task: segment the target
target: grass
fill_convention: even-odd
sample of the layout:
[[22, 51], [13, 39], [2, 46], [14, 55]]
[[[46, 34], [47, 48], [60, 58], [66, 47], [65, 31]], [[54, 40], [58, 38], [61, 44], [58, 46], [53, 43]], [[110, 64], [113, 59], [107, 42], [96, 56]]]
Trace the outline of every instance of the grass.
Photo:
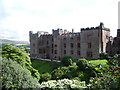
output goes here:
[[106, 65], [107, 64], [107, 60], [105, 59], [99, 60], [101, 59], [96, 59], [98, 60], [89, 60], [90, 63], [96, 65], [103, 64], [101, 65]]
[[60, 63], [58, 62], [52, 62], [48, 61], [36, 60], [31, 60], [32, 64], [33, 67], [39, 71], [39, 73], [51, 73], [53, 69], [54, 69], [60, 66]]
[[[58, 62], [45, 61], [39, 60], [31, 60], [32, 64], [33, 67], [39, 71], [39, 73], [42, 73], [40, 74], [45, 73], [50, 73], [53, 72], [51, 71], [60, 66], [60, 63]], [[89, 64], [90, 63], [94, 65], [98, 65], [101, 64], [105, 66], [107, 65], [107, 60], [105, 59], [99, 60], [101, 59], [96, 59], [98, 60], [89, 60]]]

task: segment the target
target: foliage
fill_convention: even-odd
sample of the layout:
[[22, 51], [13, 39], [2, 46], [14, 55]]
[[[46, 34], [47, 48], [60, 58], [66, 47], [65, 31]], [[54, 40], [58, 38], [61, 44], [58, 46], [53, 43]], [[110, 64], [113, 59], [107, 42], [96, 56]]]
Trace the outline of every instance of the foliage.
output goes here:
[[56, 69], [51, 72], [52, 78], [53, 79], [57, 79], [55, 80], [61, 79], [63, 74], [64, 74], [62, 70], [59, 68], [57, 69]]
[[62, 75], [63, 80], [65, 78], [73, 79], [71, 78], [77, 77], [77, 70], [78, 66], [76, 65], [71, 65], [73, 66], [63, 67], [59, 68], [63, 71], [63, 77]]
[[108, 61], [108, 65], [110, 66], [106, 67], [99, 67], [98, 71], [99, 71], [97, 75], [97, 77], [93, 78], [90, 79], [91, 84], [91, 88], [106, 89], [113, 89], [117, 88], [115, 89], [120, 88], [120, 66], [119, 68], [117, 60], [111, 59], [109, 60]]
[[2, 83], [3, 87], [1, 87], [5, 89], [6, 88], [39, 88], [40, 85], [39, 84], [37, 79], [32, 77], [30, 71], [23, 67], [15, 61], [14, 61], [10, 59], [4, 59], [0, 60], [0, 66], [2, 66], [2, 77], [1, 75]]
[[86, 81], [86, 83], [90, 83], [89, 82], [90, 77], [95, 77], [96, 75], [96, 70], [95, 70], [93, 65], [89, 63], [86, 59], [79, 59], [77, 63], [78, 69], [78, 76], [82, 81]]
[[104, 52], [102, 52], [101, 54], [100, 52], [100, 57], [104, 59], [108, 59], [108, 54]]
[[78, 66], [77, 65], [73, 65], [71, 66], [66, 67], [64, 66], [65, 67], [60, 67], [52, 71], [52, 75], [53, 79], [58, 79], [56, 80], [61, 79], [62, 79], [66, 78], [71, 79], [75, 77], [77, 77], [77, 70]]
[[61, 80], [56, 80], [58, 81], [54, 80], [51, 80], [46, 82], [42, 82], [40, 86], [41, 88], [45, 88], [58, 89], [56, 90], [63, 89], [72, 89], [73, 88], [78, 89], [76, 88], [80, 89], [84, 89], [87, 88], [87, 87], [84, 81], [80, 82], [82, 81], [75, 80], [63, 79]]
[[87, 60], [85, 59], [79, 59], [77, 63], [77, 65], [80, 71], [83, 71], [89, 68], [89, 65]]
[[30, 53], [30, 48], [28, 48], [24, 47], [24, 51], [26, 51], [26, 53]]
[[52, 74], [46, 73], [40, 75], [41, 79], [40, 77], [40, 82], [45, 81], [47, 81], [51, 79], [51, 75]]
[[73, 58], [70, 56], [65, 56], [61, 59], [61, 63], [63, 66], [67, 66], [72, 65], [73, 61]]
[[60, 63], [58, 62], [47, 61], [39, 60], [31, 60], [32, 64], [33, 67], [39, 71], [39, 73], [51, 73], [52, 71], [60, 66]]
[[19, 48], [9, 45], [6, 45], [2, 47], [2, 55], [3, 59], [4, 57], [8, 59], [10, 58], [11, 59], [14, 61], [15, 61], [23, 67], [26, 68], [31, 72], [32, 76], [37, 77], [35, 78], [39, 79], [39, 72], [31, 66], [31, 62], [29, 57], [26, 52], [22, 50]]

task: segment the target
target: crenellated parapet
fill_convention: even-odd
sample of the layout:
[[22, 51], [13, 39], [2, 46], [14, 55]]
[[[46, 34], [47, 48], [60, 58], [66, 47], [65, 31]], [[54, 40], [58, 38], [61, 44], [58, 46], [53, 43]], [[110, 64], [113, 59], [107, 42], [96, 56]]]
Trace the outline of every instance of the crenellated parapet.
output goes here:
[[81, 28], [81, 31], [94, 30], [103, 30], [110, 31], [110, 29], [109, 28], [105, 28], [103, 23], [100, 23], [100, 25], [96, 27], [93, 27]]

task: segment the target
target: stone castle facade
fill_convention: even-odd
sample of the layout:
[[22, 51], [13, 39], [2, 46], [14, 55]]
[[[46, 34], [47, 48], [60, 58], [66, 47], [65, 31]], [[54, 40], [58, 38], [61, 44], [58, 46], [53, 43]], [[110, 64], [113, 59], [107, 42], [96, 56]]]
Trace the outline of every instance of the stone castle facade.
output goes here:
[[113, 38], [114, 37], [110, 37], [108, 44], [107, 42], [106, 52], [111, 56], [115, 55], [116, 54], [120, 54], [120, 29], [118, 29], [117, 32], [117, 36]]
[[[102, 52], [107, 52], [111, 55], [113, 55], [114, 50], [112, 49], [116, 49], [116, 50], [118, 49], [113, 47], [113, 45], [117, 42], [115, 41], [120, 42], [118, 37], [120, 37], [120, 30], [118, 30], [118, 34], [116, 38], [115, 37], [113, 41], [113, 39], [110, 35], [110, 30], [107, 28], [105, 28], [103, 23], [100, 23], [100, 25], [96, 27], [86, 28], [81, 28], [81, 32], [74, 32], [74, 29], [72, 29], [72, 32], [70, 32], [66, 30], [59, 29], [55, 30], [53, 28], [52, 33], [53, 34], [48, 34], [48, 32], [38, 32], [34, 34], [31, 30], [29, 33], [30, 39], [30, 50], [31, 48], [30, 55], [31, 57], [35, 57], [49, 59], [59, 59], [63, 57], [64, 56], [71, 56], [75, 59], [84, 58], [99, 58], [99, 54]], [[114, 48], [111, 48], [112, 47]]]

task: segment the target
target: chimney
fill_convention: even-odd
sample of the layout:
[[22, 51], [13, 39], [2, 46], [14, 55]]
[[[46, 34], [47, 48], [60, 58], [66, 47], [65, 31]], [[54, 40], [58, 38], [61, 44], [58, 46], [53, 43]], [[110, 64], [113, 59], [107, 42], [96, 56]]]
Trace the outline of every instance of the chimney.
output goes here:
[[117, 37], [120, 37], [120, 29], [117, 29]]
[[72, 33], [74, 33], [74, 29], [72, 29]]

